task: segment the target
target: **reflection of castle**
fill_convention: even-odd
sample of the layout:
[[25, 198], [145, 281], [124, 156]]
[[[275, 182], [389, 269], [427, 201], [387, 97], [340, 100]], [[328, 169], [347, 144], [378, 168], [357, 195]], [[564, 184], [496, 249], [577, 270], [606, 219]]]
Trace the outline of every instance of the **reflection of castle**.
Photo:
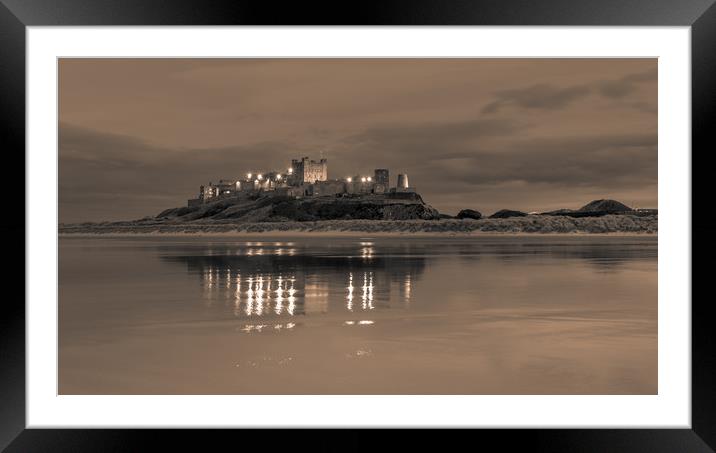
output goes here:
[[198, 198], [188, 200], [188, 206], [194, 206], [224, 198], [237, 196], [241, 194], [264, 192], [278, 196], [303, 197], [348, 194], [383, 194], [387, 193], [398, 194], [405, 192], [415, 192], [414, 188], [409, 187], [407, 175], [403, 174], [398, 175], [398, 182], [396, 187], [390, 188], [389, 169], [375, 169], [373, 175], [361, 175], [349, 176], [343, 179], [328, 180], [327, 159], [322, 158], [318, 161], [310, 160], [307, 156], [300, 159], [293, 159], [290, 166], [286, 171], [252, 172], [246, 173], [245, 177], [234, 180], [219, 180], [218, 185], [211, 182], [207, 185], [200, 186]]
[[245, 247], [223, 250], [213, 250], [211, 255], [201, 256], [164, 256], [165, 260], [186, 262], [188, 273], [199, 274], [206, 303], [212, 305], [229, 305], [235, 316], [244, 318], [261, 317], [294, 316], [332, 311], [362, 312], [398, 304], [402, 306], [410, 302], [412, 285], [424, 270], [424, 258], [416, 257], [408, 259], [375, 256], [372, 242], [361, 243], [355, 253], [342, 256], [315, 256], [303, 254], [290, 243], [248, 243]]

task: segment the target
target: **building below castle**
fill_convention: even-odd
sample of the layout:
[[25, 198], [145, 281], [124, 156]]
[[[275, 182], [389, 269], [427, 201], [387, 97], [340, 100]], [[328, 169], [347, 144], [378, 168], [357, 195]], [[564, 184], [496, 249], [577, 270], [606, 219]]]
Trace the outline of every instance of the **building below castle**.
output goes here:
[[394, 194], [415, 192], [415, 188], [409, 187], [407, 174], [399, 174], [396, 187], [390, 187], [390, 177], [388, 169], [375, 169], [372, 175], [362, 175], [358, 174], [340, 179], [328, 179], [328, 170], [327, 159], [322, 158], [318, 161], [310, 160], [307, 156], [299, 159], [293, 159], [290, 166], [285, 171], [247, 172], [244, 177], [233, 180], [220, 180], [215, 185], [212, 181], [207, 185], [200, 186], [198, 197], [188, 200], [188, 206], [195, 206], [225, 198], [235, 197], [241, 194], [265, 192], [272, 195], [299, 198], [321, 196], [335, 196], [357, 194]]

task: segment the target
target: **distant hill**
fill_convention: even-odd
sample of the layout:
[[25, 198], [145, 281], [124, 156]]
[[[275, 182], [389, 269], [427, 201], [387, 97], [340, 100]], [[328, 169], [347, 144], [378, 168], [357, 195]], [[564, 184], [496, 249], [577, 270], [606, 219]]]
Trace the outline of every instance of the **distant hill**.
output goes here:
[[624, 204], [615, 200], [607, 199], [602, 199], [598, 200], [595, 200], [585, 205], [578, 210], [580, 212], [594, 212], [615, 213], [632, 211], [632, 209]]

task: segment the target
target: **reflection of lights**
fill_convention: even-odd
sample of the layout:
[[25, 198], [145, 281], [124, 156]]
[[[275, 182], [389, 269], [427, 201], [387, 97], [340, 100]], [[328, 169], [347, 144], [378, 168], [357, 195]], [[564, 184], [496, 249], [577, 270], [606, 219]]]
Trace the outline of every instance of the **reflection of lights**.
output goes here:
[[352, 179], [353, 178], [350, 177], [346, 178], [346, 181], [350, 183], [351, 181], [352, 183]]
[[263, 175], [262, 174], [258, 174], [257, 176], [257, 180], [261, 180], [263, 179]]
[[367, 177], [366, 179], [369, 183], [370, 181], [371, 183], [372, 179], [371, 177]]
[[290, 286], [288, 290], [288, 299], [287, 297], [288, 304], [287, 309], [288, 313], [292, 316], [294, 315], [296, 299], [294, 295], [296, 291], [294, 288], [294, 282], [293, 278], [290, 282]]
[[361, 294], [362, 306], [362, 310], [370, 309], [372, 310], [374, 308], [373, 303], [373, 291], [374, 287], [373, 280], [373, 272], [364, 272], [363, 277], [363, 284], [361, 288], [362, 292]]
[[281, 180], [282, 175], [278, 174], [276, 177], [276, 180], [279, 181]]
[[267, 324], [247, 324], [242, 328], [238, 330], [248, 333], [256, 332], [261, 333], [264, 329], [268, 329], [272, 328], [276, 331], [286, 330], [290, 330], [295, 327], [295, 323], [291, 323], [281, 324], [280, 323], [271, 325]]
[[256, 307], [254, 311], [259, 317], [263, 314], [264, 304], [264, 293], [265, 295], [264, 286], [264, 280], [262, 276], [259, 276], [256, 284], [257, 288], [256, 293]]
[[373, 247], [368, 246], [361, 248], [361, 257], [365, 259], [369, 259], [373, 257], [373, 253], [374, 251]]
[[276, 301], [274, 310], [276, 314], [281, 314], [283, 307], [283, 286], [282, 288], [283, 283], [282, 278], [279, 276], [277, 280], [277, 288], [275, 291], [276, 295], [275, 299]]
[[250, 316], [252, 314], [253, 310], [254, 299], [253, 278], [249, 276], [248, 281], [247, 300], [246, 304], [245, 313]]
[[404, 281], [405, 302], [410, 302], [411, 294], [411, 276], [410, 274], [406, 274], [405, 283]]
[[367, 275], [364, 271], [363, 278], [363, 284], [361, 288], [362, 290], [361, 301], [362, 299], [362, 307], [364, 310], [367, 308], [368, 290], [368, 282]]
[[353, 293], [354, 289], [353, 282], [353, 272], [349, 273], [349, 280], [347, 290], [348, 292], [346, 297], [347, 301], [347, 309], [350, 311], [354, 310], [353, 309], [353, 297], [354, 299]]
[[365, 177], [361, 177], [361, 182], [366, 182], [366, 178]]
[[287, 170], [289, 175], [293, 173], [293, 168], [288, 168]]
[[[217, 305], [217, 297], [225, 307], [225, 313], [232, 318], [256, 323], [270, 319], [293, 319], [297, 316], [345, 309], [352, 316], [364, 311], [363, 317], [375, 316], [367, 311], [377, 311], [384, 306], [390, 306], [397, 301], [399, 306], [406, 309], [412, 301], [412, 275], [405, 272], [397, 278], [395, 274], [386, 276], [382, 267], [378, 272], [369, 265], [370, 261], [362, 261], [360, 257], [374, 260], [379, 258], [376, 239], [369, 237], [362, 237], [353, 242], [352, 266], [335, 280], [327, 279], [320, 274], [298, 268], [293, 271], [286, 267], [276, 268], [271, 272], [262, 272], [264, 263], [252, 263], [233, 256], [236, 249], [241, 256], [254, 255], [251, 261], [258, 259], [256, 255], [261, 251], [265, 255], [287, 255], [291, 244], [304, 250], [303, 245], [286, 241], [241, 241], [225, 253], [217, 249], [210, 256], [217, 258], [203, 265], [197, 277], [198, 283], [203, 285], [204, 296], [202, 302], [208, 307]], [[222, 261], [218, 258], [227, 254], [230, 259]], [[273, 332], [273, 322], [268, 328]], [[364, 267], [360, 271], [353, 266]], [[296, 247], [295, 253], [300, 254]]]
[[350, 320], [348, 321], [344, 321], [344, 325], [352, 326], [355, 325], [373, 325], [375, 321], [371, 320], [364, 320], [354, 321]]
[[240, 329], [243, 331], [247, 333], [249, 333], [253, 331], [260, 332], [268, 325], [264, 324], [260, 324], [258, 325], [245, 325], [243, 329]]
[[234, 316], [238, 316], [240, 312], [241, 296], [241, 277], [240, 273], [237, 273], [236, 280], [236, 285], [234, 305]]
[[252, 173], [247, 173], [247, 179], [251, 179], [252, 175]]

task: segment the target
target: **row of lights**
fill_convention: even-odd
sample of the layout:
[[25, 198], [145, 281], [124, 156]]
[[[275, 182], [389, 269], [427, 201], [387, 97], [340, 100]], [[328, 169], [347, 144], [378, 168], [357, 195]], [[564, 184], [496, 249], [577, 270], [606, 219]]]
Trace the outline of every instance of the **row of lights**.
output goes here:
[[[256, 176], [256, 180], [260, 180], [259, 181], [263, 179], [263, 175], [261, 174], [257, 174]], [[279, 173], [276, 177], [276, 180], [279, 181], [282, 179], [282, 175], [280, 174]], [[247, 173], [247, 179], [251, 179], [253, 175], [252, 173]], [[287, 171], [289, 175], [291, 175], [293, 171], [292, 167], [291, 169], [290, 167]]]
[[[361, 177], [360, 180], [362, 182], [371, 182], [373, 178], [369, 177]], [[353, 181], [353, 178], [351, 177], [347, 177], [346, 180], [349, 183]]]

